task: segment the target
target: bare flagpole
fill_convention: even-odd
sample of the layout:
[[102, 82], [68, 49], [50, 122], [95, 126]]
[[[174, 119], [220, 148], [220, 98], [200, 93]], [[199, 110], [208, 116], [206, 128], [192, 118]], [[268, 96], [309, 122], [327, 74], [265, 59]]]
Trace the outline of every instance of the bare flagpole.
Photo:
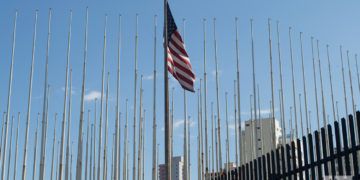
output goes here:
[[327, 52], [328, 68], [329, 77], [330, 81], [331, 95], [332, 104], [333, 118], [333, 124], [336, 121], [335, 108], [334, 96], [333, 89], [332, 74], [331, 69], [330, 58], [329, 49], [329, 45], [326, 46]]
[[35, 53], [36, 45], [37, 31], [38, 11], [37, 9], [35, 12], [35, 19], [33, 36], [32, 49], [32, 56], [30, 73], [29, 82], [28, 100], [27, 113], [26, 127], [25, 134], [25, 140], [23, 156], [23, 157], [22, 178], [20, 179], [25, 180], [26, 178], [26, 171], [27, 161], [28, 141], [28, 137], [30, 124], [31, 116], [31, 108], [32, 96], [33, 76], [34, 69]]
[[272, 139], [273, 142], [272, 143], [273, 147], [271, 148], [274, 149], [276, 148], [275, 125], [275, 110], [274, 112], [275, 107], [274, 102], [275, 104], [274, 93], [274, 86], [273, 69], [273, 65], [272, 48], [271, 30], [271, 20], [269, 17], [268, 22], [268, 31], [269, 55], [270, 74], [271, 84], [271, 106], [272, 112], [271, 110], [272, 120], [271, 124], [272, 132], [274, 133], [270, 134], [273, 136]]
[[140, 180], [141, 178], [141, 166], [142, 152], [141, 154], [142, 148], [142, 137], [143, 119], [143, 105], [142, 107], [143, 99], [143, 89], [142, 85], [143, 81], [143, 75], [141, 75], [140, 78], [140, 86], [139, 93], [140, 91], [139, 106], [139, 128], [138, 145], [138, 155], [137, 164], [138, 162], [137, 179]]
[[297, 112], [296, 100], [295, 85], [294, 69], [293, 54], [291, 32], [292, 28], [290, 26], [289, 28], [289, 37], [290, 53], [291, 66], [292, 78], [292, 88], [293, 100], [294, 114], [295, 128], [296, 138], [298, 138], [298, 129]]
[[7, 161], [8, 159], [7, 164], [7, 175], [6, 173], [7, 178], [5, 179], [9, 179], [10, 175], [10, 166], [12, 154], [12, 143], [13, 129], [14, 123], [15, 119], [14, 121], [14, 116], [12, 116], [10, 131], [10, 137], [9, 141], [10, 139], [9, 146], [9, 155]]
[[282, 128], [283, 130], [283, 143], [285, 146], [286, 138], [286, 128], [284, 106], [284, 102], [283, 87], [283, 83], [282, 66], [281, 55], [280, 42], [279, 27], [279, 23], [277, 20], [277, 38], [278, 54], [279, 68], [280, 74], [279, 72], [280, 80], [280, 91], [281, 109]]
[[204, 41], [204, 60], [203, 65], [204, 63], [204, 115], [205, 133], [205, 176], [207, 176], [209, 171], [208, 156], [208, 123], [207, 104], [207, 81], [206, 62], [206, 19], [203, 19], [203, 23]]
[[357, 79], [359, 91], [360, 93], [360, 79], [359, 72], [358, 63], [357, 54], [355, 54], [355, 58], [356, 68]]
[[[233, 94], [234, 102], [234, 113], [235, 129], [234, 127], [235, 131], [235, 139], [234, 143], [235, 147], [235, 160], [236, 166], [240, 166], [239, 163], [238, 145], [237, 144], [239, 143], [238, 138], [238, 132], [237, 115], [237, 109], [236, 102], [237, 104], [236, 98], [237, 100], [236, 88], [236, 84], [237, 86], [236, 80], [234, 80], [234, 96]], [[236, 177], [239, 178], [241, 177]]]
[[48, 71], [49, 51], [50, 47], [51, 29], [51, 23], [52, 11], [53, 10], [49, 9], [48, 28], [47, 44], [46, 53], [45, 77], [44, 86], [44, 95], [43, 108], [42, 127], [42, 133], [40, 141], [41, 146], [40, 155], [40, 169], [39, 180], [43, 180], [45, 175], [45, 159], [46, 153], [45, 148], [46, 144], [47, 128], [47, 119], [48, 117], [46, 109], [47, 108], [48, 86]]
[[[7, 103], [6, 124], [7, 124], [9, 121], [11, 109], [11, 100], [12, 92], [13, 74], [14, 61], [15, 51], [16, 39], [16, 35], [17, 21], [18, 13], [16, 10], [15, 14], [14, 25], [13, 34], [12, 51], [11, 58], [10, 73], [9, 77], [8, 94]], [[8, 137], [7, 139], [8, 131], [8, 126], [6, 125], [5, 132], [5, 138], [3, 150], [2, 168], [2, 173], [1, 171], [2, 177], [2, 179], [5, 179], [5, 161], [7, 157], [6, 153], [7, 145]]]
[[[254, 97], [253, 95], [254, 107], [254, 121], [256, 125], [257, 119], [257, 105], [256, 100], [257, 102], [256, 93], [256, 83], [255, 66], [255, 51], [254, 46], [253, 29], [253, 19], [250, 19], [251, 35], [251, 42], [252, 66], [252, 72], [253, 78], [252, 76], [253, 85], [253, 89]], [[254, 127], [257, 125], [253, 126], [253, 131], [255, 134], [254, 141], [253, 139], [254, 143], [253, 148], [258, 148], [257, 147], [257, 141], [255, 140], [259, 139], [257, 137], [256, 128], [258, 127]], [[253, 158], [258, 156], [257, 151], [256, 149], [255, 149], [255, 153]]]
[[322, 78], [321, 63], [320, 59], [319, 44], [319, 40], [317, 40], [317, 49], [318, 61], [320, 77], [321, 93], [322, 100], [323, 118], [323, 127], [326, 127], [327, 123], [326, 111], [325, 106], [325, 101], [323, 89], [323, 83]]
[[220, 114], [220, 110], [219, 93], [219, 79], [218, 66], [217, 49], [216, 29], [216, 20], [215, 17], [213, 21], [214, 27], [214, 43], [215, 57], [216, 75], [216, 91], [217, 109], [217, 119], [218, 123], [217, 128], [218, 149], [219, 157], [219, 161], [217, 161], [219, 165], [220, 171], [222, 168], [222, 160], [221, 141], [221, 137]]
[[88, 161], [89, 152], [88, 147], [89, 149], [89, 137], [90, 131], [89, 133], [90, 128], [89, 130], [90, 122], [90, 112], [92, 111], [88, 110], [88, 117], [86, 135], [87, 136], [86, 139], [86, 148], [85, 163], [85, 179], [89, 179], [87, 178], [88, 176], [88, 165], [89, 163], [88, 164], [89, 159]]
[[54, 124], [54, 128], [53, 132], [54, 132], [53, 136], [52, 151], [52, 156], [51, 171], [51, 179], [55, 179], [54, 176], [54, 166], [55, 152], [56, 136], [57, 122], [57, 118], [58, 114], [56, 113], [55, 112]]
[[59, 176], [59, 180], [62, 180], [62, 175], [63, 175], [62, 171], [63, 167], [63, 157], [64, 149], [65, 133], [66, 117], [67, 105], [68, 87], [68, 81], [70, 58], [70, 48], [72, 21], [72, 11], [70, 11], [69, 24], [68, 40], [67, 53], [67, 58], [65, 74], [65, 91], [63, 107], [63, 116], [61, 134], [61, 142], [60, 149]]
[[[229, 149], [230, 148], [229, 145], [229, 130], [228, 113], [228, 94], [229, 93], [225, 92], [225, 107], [226, 111], [225, 109], [226, 121], [226, 168], [225, 166], [227, 175], [229, 171], [228, 165], [230, 160]], [[227, 179], [229, 179], [228, 175], [227, 177], [226, 175]]]
[[214, 156], [215, 158], [214, 153], [214, 145], [215, 147], [214, 140], [214, 135], [215, 131], [214, 122], [214, 117], [213, 104], [215, 103], [211, 102], [211, 122], [212, 126], [211, 137], [212, 140], [211, 145], [212, 159], [211, 157], [212, 161], [212, 171], [210, 172], [214, 173], [215, 169], [215, 167], [214, 160], [215, 162]]
[[93, 161], [92, 157], [93, 159], [92, 155], [93, 157], [93, 137], [94, 133], [93, 132], [94, 128], [94, 124], [91, 124], [91, 128], [90, 141], [90, 151], [89, 166], [89, 176], [90, 178], [88, 179], [92, 180], [93, 176], [92, 165]]
[[137, 59], [137, 54], [138, 36], [138, 14], [136, 14], [136, 26], [135, 43], [135, 58], [134, 75], [134, 109], [133, 107], [134, 114], [133, 121], [134, 119], [133, 132], [133, 141], [134, 139], [133, 146], [133, 180], [136, 180], [136, 112], [137, 106], [136, 108], [137, 96], [137, 78], [138, 74]]
[[128, 179], [127, 167], [128, 167], [127, 161], [128, 151], [128, 99], [126, 99], [126, 105], [125, 120], [124, 137], [124, 154], [123, 159], [124, 157], [123, 164], [123, 179], [126, 180]]
[[[237, 87], [237, 93], [238, 95], [237, 100], [238, 112], [237, 116], [239, 125], [235, 128], [238, 128], [239, 136], [239, 143], [238, 141], [239, 146], [240, 162], [240, 166], [243, 162], [242, 149], [241, 141], [242, 143], [241, 125], [241, 110], [240, 87], [240, 74], [239, 55], [239, 51], [238, 34], [238, 19], [236, 16], [235, 20], [236, 38], [236, 65]], [[237, 165], [239, 165], [238, 163]]]
[[[187, 102], [186, 91], [184, 88], [183, 92], [184, 104], [184, 142], [183, 146], [184, 160], [184, 178], [185, 180], [189, 180], [188, 177], [188, 158], [187, 141], [188, 140], [187, 133], [187, 126], [188, 122], [187, 117]], [[185, 19], [183, 19], [183, 29], [184, 43], [185, 41]], [[206, 68], [204, 67], [204, 77], [206, 77], [206, 72], [205, 74]], [[205, 55], [205, 38], [204, 40], [204, 55]], [[206, 64], [206, 60], [205, 56], [204, 57], [204, 65]], [[205, 103], [206, 101], [206, 96], [205, 98]], [[205, 91], [206, 93], [206, 88]], [[205, 115], [206, 117], [206, 112]], [[207, 166], [207, 163], [206, 164]], [[207, 169], [206, 170], [207, 172]]]
[[108, 104], [109, 96], [109, 86], [110, 78], [110, 74], [108, 71], [107, 75], [106, 90], [106, 94], [105, 111], [105, 129], [104, 140], [103, 157], [103, 174], [102, 179], [109, 179], [107, 178], [108, 172], [108, 159], [107, 155], [108, 139], [108, 116], [109, 102]]
[[305, 134], [303, 120], [302, 108], [301, 93], [299, 93], [299, 105], [300, 115], [300, 119], [301, 133], [302, 133], [301, 136], [302, 138]]
[[[308, 110], [307, 99], [306, 84], [306, 80], [304, 64], [304, 60], [303, 45], [302, 36], [302, 32], [300, 32], [300, 44], [301, 56], [302, 70], [303, 86], [304, 102], [305, 111], [305, 115], [306, 125], [308, 122], [308, 113], [307, 115]], [[308, 129], [308, 124], [307, 126], [307, 131]], [[301, 105], [300, 106], [301, 108]]]
[[354, 116], [356, 111], [355, 108], [354, 96], [353, 89], [352, 76], [350, 63], [349, 52], [347, 49], [347, 61], [348, 67], [349, 79], [350, 89], [352, 104], [353, 112], [353, 114]]
[[[68, 119], [67, 136], [66, 154], [65, 165], [65, 180], [67, 180], [69, 179], [69, 175], [70, 153], [70, 139], [71, 121], [72, 103], [72, 68], [70, 68], [70, 70], [69, 77], [70, 75], [69, 84], [69, 88], [70, 94], [69, 92], [68, 111], [68, 115], [67, 113]], [[95, 106], [95, 111], [96, 111], [96, 107]], [[96, 112], [95, 113], [96, 116]], [[95, 147], [95, 144], [94, 145]], [[95, 159], [95, 156], [94, 157]]]
[[317, 89], [316, 74], [315, 58], [314, 51], [314, 47], [313, 42], [314, 38], [312, 36], [311, 39], [311, 43], [312, 55], [313, 71], [314, 87], [315, 98], [316, 104], [316, 113], [318, 129], [320, 129], [320, 122], [319, 109], [317, 93]]
[[154, 18], [154, 56], [153, 83], [153, 135], [152, 154], [152, 180], [157, 180], [157, 175], [156, 156], [157, 137], [157, 132], [156, 113], [156, 53], [157, 35], [156, 37], [157, 29], [157, 15], [155, 15]]
[[100, 113], [99, 131], [99, 135], [98, 154], [98, 160], [97, 179], [100, 180], [101, 174], [101, 154], [102, 136], [102, 132], [103, 116], [104, 106], [103, 108], [104, 102], [104, 91], [105, 77], [105, 73], [106, 55], [106, 41], [107, 23], [107, 15], [105, 15], [105, 19], [104, 36], [104, 40], [103, 53], [102, 72], [102, 83], [101, 94]]
[[20, 116], [20, 112], [18, 112], [18, 115], [17, 126], [15, 140], [15, 153], [14, 162], [13, 175], [13, 179], [16, 179], [16, 174], [18, 154], [18, 144], [19, 128]]
[[88, 23], [88, 9], [86, 9], [86, 20], [85, 39], [84, 58], [83, 64], [83, 68], [82, 87], [81, 101], [80, 112], [79, 130], [78, 135], [78, 150], [76, 168], [76, 179], [81, 179], [82, 175], [81, 171], [82, 169], [82, 145], [83, 143], [82, 132], [84, 117], [84, 106], [85, 86], [86, 73], [87, 53], [87, 43]]
[[37, 153], [38, 155], [37, 151], [38, 143], [37, 144], [38, 140], [38, 126], [40, 118], [40, 113], [38, 113], [37, 116], [37, 120], [35, 134], [34, 150], [33, 159], [33, 171], [32, 180], [34, 180], [36, 176], [36, 171], [37, 173], [36, 168], [37, 166], [36, 165]]
[[121, 52], [120, 54], [121, 48], [121, 20], [122, 16], [120, 15], [119, 14], [119, 18], [118, 39], [118, 49], [117, 54], [118, 52], [117, 61], [117, 86], [116, 105], [116, 113], [115, 132], [115, 144], [114, 161], [115, 159], [114, 166], [114, 180], [116, 180], [120, 179], [119, 175], [120, 171], [120, 130], [120, 119], [119, 115], [120, 107], [120, 63], [120, 58]]

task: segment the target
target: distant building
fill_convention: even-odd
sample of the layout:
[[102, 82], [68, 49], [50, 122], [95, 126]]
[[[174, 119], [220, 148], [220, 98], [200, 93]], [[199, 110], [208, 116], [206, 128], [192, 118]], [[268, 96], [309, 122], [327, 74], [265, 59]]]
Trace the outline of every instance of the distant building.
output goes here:
[[[271, 151], [273, 147], [279, 145], [282, 134], [281, 129], [279, 122], [275, 119], [275, 129], [272, 128], [272, 124], [273, 118], [262, 118], [256, 122], [252, 120], [245, 121], [245, 128], [242, 132], [242, 142], [241, 140], [243, 156], [244, 163], [248, 162], [252, 160], [256, 157], [256, 153], [259, 156], [267, 153]], [[275, 133], [275, 145], [272, 138]]]
[[[171, 177], [172, 175], [172, 180], [183, 180], [184, 174], [184, 160], [183, 156], [175, 156], [177, 157], [172, 157], [172, 172]], [[165, 164], [160, 164], [159, 167], [159, 180], [166, 180], [165, 175], [166, 177], [166, 168]]]

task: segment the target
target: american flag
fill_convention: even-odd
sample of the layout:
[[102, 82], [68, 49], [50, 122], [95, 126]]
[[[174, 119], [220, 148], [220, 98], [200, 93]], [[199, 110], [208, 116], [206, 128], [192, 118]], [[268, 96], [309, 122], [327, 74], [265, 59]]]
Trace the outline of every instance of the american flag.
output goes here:
[[176, 25], [171, 12], [168, 3], [167, 5], [167, 32], [168, 36], [167, 40], [168, 44], [167, 49], [167, 58], [168, 70], [184, 89], [189, 91], [194, 92], [194, 86], [195, 76], [193, 72], [189, 57], [185, 49], [185, 45]]

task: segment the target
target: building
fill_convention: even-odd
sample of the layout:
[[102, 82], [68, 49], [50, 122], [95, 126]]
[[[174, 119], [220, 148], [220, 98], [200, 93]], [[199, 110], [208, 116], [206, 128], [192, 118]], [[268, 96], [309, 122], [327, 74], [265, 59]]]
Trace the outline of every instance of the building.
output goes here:
[[[273, 118], [262, 118], [256, 122], [252, 120], [245, 121], [245, 128], [242, 132], [242, 142], [241, 140], [242, 145], [243, 159], [245, 163], [250, 161], [254, 159], [256, 155], [260, 156], [269, 152], [276, 146], [280, 143], [280, 141], [282, 134], [280, 125], [277, 120], [273, 121]], [[273, 130], [272, 126], [272, 122], [275, 122], [275, 130]], [[273, 139], [275, 133], [275, 143]]]
[[[183, 180], [184, 172], [184, 157], [182, 156], [175, 156], [177, 157], [172, 157], [172, 180]], [[165, 164], [160, 164], [159, 167], [159, 180], [166, 180], [165, 176], [166, 174], [166, 169]]]

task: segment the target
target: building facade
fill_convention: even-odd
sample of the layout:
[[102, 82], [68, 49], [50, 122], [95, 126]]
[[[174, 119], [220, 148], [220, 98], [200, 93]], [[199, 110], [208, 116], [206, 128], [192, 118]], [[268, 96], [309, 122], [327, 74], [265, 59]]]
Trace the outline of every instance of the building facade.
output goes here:
[[[184, 174], [184, 157], [182, 156], [174, 156], [176, 157], [172, 157], [172, 175], [171, 173], [172, 180], [183, 180]], [[166, 180], [166, 168], [165, 164], [160, 164], [159, 167], [159, 180]]]

